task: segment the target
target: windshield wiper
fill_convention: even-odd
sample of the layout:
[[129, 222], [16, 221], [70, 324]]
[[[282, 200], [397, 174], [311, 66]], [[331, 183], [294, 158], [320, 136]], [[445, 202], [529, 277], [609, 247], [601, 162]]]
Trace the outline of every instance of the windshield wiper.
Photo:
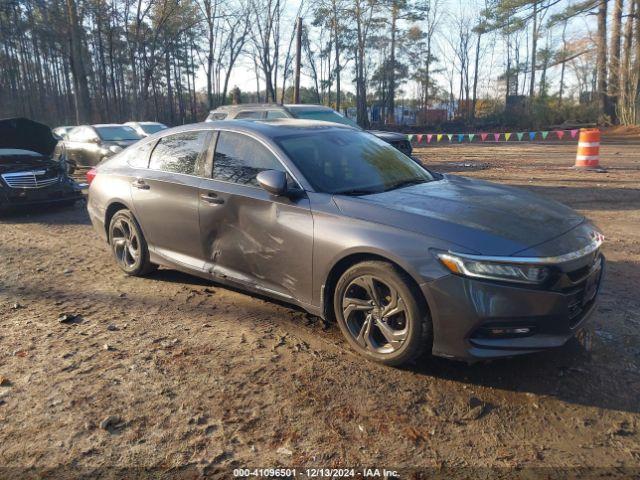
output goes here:
[[378, 193], [380, 193], [380, 191], [369, 190], [363, 189], [352, 189], [348, 190], [333, 192], [333, 194], [338, 195], [355, 196], [368, 195]]
[[410, 180], [405, 180], [397, 182], [391, 185], [383, 191], [388, 191], [408, 186], [425, 183], [428, 181], [425, 179], [408, 179]]

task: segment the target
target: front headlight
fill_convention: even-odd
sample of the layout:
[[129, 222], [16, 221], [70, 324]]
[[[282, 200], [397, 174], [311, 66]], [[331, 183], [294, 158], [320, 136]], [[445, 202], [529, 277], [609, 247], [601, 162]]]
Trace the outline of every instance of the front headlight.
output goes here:
[[548, 267], [538, 265], [485, 261], [474, 259], [469, 259], [450, 253], [437, 253], [436, 255], [442, 264], [450, 271], [455, 274], [473, 278], [477, 278], [513, 282], [533, 284], [541, 284], [548, 278], [550, 271]]

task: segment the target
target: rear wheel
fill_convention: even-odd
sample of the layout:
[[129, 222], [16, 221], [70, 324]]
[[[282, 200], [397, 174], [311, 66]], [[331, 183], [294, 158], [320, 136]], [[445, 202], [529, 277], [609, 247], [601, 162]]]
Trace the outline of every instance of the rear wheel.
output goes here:
[[368, 358], [387, 365], [396, 366], [414, 360], [431, 344], [432, 326], [428, 312], [415, 285], [407, 275], [389, 263], [380, 261], [369, 261], [354, 265], [343, 274], [337, 283], [334, 298], [334, 311], [341, 331], [355, 350]]
[[139, 276], [147, 274], [157, 269], [157, 265], [150, 262], [149, 257], [148, 247], [138, 223], [132, 213], [128, 209], [123, 209], [116, 212], [110, 221], [109, 232], [109, 242], [115, 259], [119, 267], [126, 273], [133, 276]]

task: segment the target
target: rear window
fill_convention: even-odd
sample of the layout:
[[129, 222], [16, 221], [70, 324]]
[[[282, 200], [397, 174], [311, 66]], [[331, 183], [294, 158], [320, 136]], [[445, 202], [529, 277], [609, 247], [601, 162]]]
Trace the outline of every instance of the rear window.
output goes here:
[[271, 119], [288, 118], [288, 117], [283, 111], [277, 110], [268, 110], [266, 116], [267, 119]]
[[292, 111], [296, 118], [301, 119], [332, 122], [337, 123], [359, 128], [356, 123], [335, 111], [329, 110], [314, 110], [294, 109]]
[[264, 112], [260, 111], [242, 111], [237, 114], [235, 118], [238, 119], [261, 119]]
[[134, 129], [128, 126], [110, 126], [106, 127], [95, 127], [101, 139], [105, 141], [116, 141], [133, 140], [137, 140], [141, 138]]
[[167, 126], [163, 124], [141, 124], [140, 126], [144, 132], [148, 134], [152, 134], [162, 130], [167, 129]]

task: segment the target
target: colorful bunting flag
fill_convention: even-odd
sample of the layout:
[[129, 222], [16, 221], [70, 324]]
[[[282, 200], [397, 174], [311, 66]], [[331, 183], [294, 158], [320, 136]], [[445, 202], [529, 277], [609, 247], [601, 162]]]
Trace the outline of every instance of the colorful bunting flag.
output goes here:
[[518, 141], [521, 141], [524, 135], [524, 132], [517, 132], [516, 134]]
[[494, 141], [498, 142], [500, 138], [501, 134], [499, 133], [494, 133]]
[[443, 134], [437, 134], [437, 142], [440, 142], [443, 137]]
[[510, 137], [511, 137], [512, 133], [505, 133], [505, 137], [506, 141], [509, 141]]
[[529, 137], [532, 142], [535, 139], [536, 133], [537, 132], [529, 132]]
[[577, 129], [573, 129], [569, 132], [571, 133], [571, 137], [574, 138], [575, 138], [578, 133], [579, 130]]
[[480, 136], [482, 141], [484, 142], [486, 139], [488, 135], [487, 133], [481, 133]]
[[417, 143], [420, 144], [422, 143], [423, 136], [422, 134], [418, 134], [417, 137]]
[[427, 143], [430, 143], [433, 136], [433, 134], [427, 134]]
[[447, 134], [447, 136], [450, 143], [452, 140], [453, 134]]
[[414, 135], [410, 134], [409, 133], [408, 138], [409, 142], [412, 142], [414, 137]]
[[562, 139], [564, 136], [565, 132], [562, 130], [558, 130], [554, 133], [556, 133], [558, 139]]
[[468, 133], [469, 141], [472, 142], [475, 136], [475, 134], [471, 133], [469, 135]]
[[547, 138], [549, 132], [547, 131], [543, 131], [541, 132], [543, 140]]
[[464, 134], [458, 134], [458, 142], [463, 142], [464, 136]]

